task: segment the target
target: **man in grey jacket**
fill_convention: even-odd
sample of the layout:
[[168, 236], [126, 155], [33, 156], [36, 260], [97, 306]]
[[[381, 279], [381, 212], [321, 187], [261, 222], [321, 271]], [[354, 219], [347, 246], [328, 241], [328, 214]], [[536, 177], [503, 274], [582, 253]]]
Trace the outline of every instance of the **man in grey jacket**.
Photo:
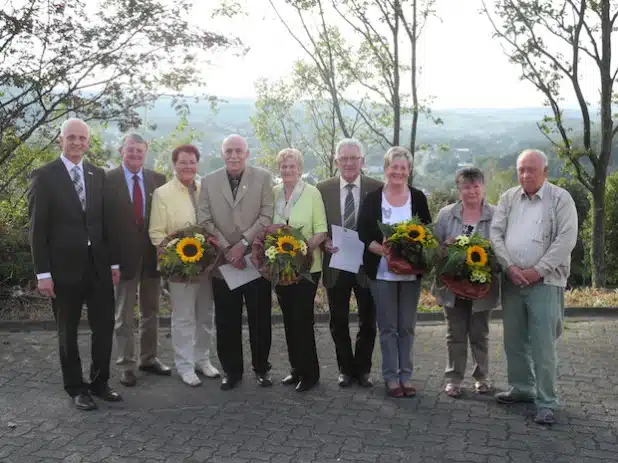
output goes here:
[[535, 402], [537, 410], [535, 421], [541, 424], [550, 424], [554, 422], [554, 409], [558, 401], [555, 384], [557, 371], [556, 341], [562, 330], [564, 290], [570, 271], [570, 255], [576, 243], [578, 230], [578, 221], [575, 203], [567, 191], [547, 182], [547, 156], [539, 150], [525, 150], [518, 156], [517, 171], [520, 186], [509, 189], [501, 196], [498, 207], [493, 219], [490, 233], [492, 245], [506, 273], [502, 288], [502, 303], [504, 314], [504, 341], [507, 360], [507, 372], [510, 389], [495, 396], [499, 403]]

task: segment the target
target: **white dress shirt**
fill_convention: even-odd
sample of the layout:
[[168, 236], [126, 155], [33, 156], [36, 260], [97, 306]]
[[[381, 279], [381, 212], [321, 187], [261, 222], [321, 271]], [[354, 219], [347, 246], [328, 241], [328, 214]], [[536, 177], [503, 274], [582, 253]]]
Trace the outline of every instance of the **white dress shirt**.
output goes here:
[[[355, 213], [355, 224], [358, 220], [358, 213], [360, 205], [360, 192], [361, 176], [359, 175], [352, 184], [355, 186], [352, 189], [352, 194], [354, 199]], [[347, 186], [349, 182], [340, 177], [340, 199], [341, 221], [342, 226], [344, 222], [345, 203], [348, 191]]]

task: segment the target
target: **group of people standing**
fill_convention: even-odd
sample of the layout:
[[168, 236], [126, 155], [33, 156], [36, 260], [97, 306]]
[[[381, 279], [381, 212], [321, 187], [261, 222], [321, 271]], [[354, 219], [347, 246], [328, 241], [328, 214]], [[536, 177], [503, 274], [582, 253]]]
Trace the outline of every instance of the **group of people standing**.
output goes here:
[[[112, 341], [115, 333], [121, 384], [131, 388], [139, 381], [135, 369], [166, 376], [172, 372], [157, 356], [160, 278], [157, 272], [157, 247], [172, 233], [197, 224], [215, 238], [228, 264], [244, 270], [255, 237], [271, 223], [300, 227], [313, 258], [310, 278], [288, 286], [274, 285], [262, 277], [231, 290], [218, 269], [196, 282], [169, 282], [171, 305], [171, 336], [176, 370], [184, 383], [197, 387], [201, 377], [221, 378], [221, 390], [233, 389], [243, 377], [242, 310], [247, 309], [252, 365], [258, 386], [271, 387], [270, 362], [272, 289], [282, 310], [291, 371], [281, 382], [301, 392], [313, 388], [321, 378], [314, 333], [314, 301], [319, 281], [325, 286], [330, 310], [330, 329], [335, 346], [339, 387], [372, 387], [371, 368], [377, 325], [382, 356], [382, 374], [389, 397], [410, 397], [417, 394], [413, 382], [413, 348], [417, 306], [421, 292], [421, 277], [390, 272], [385, 256], [379, 222], [393, 224], [418, 216], [423, 223], [433, 223], [425, 194], [407, 184], [413, 168], [413, 157], [407, 149], [393, 146], [384, 156], [384, 182], [363, 175], [364, 155], [362, 144], [352, 139], [341, 140], [334, 153], [339, 175], [313, 186], [302, 180], [303, 154], [294, 148], [282, 149], [277, 159], [282, 182], [274, 187], [270, 172], [248, 164], [248, 141], [235, 134], [224, 139], [220, 153], [226, 166], [201, 178], [197, 172], [201, 154], [194, 145], [180, 145], [172, 153], [174, 176], [167, 184], [163, 176], [144, 167], [149, 143], [136, 133], [124, 136], [121, 147], [122, 165], [106, 172], [82, 159], [88, 150], [89, 128], [81, 119], [69, 119], [62, 126], [60, 140], [63, 152], [60, 158], [33, 172], [29, 200], [32, 250], [39, 290], [51, 298], [57, 325], [64, 387], [78, 409], [96, 409], [92, 395], [111, 402], [123, 399], [109, 384]], [[521, 186], [505, 192], [497, 208], [485, 202], [483, 173], [475, 168], [462, 169], [455, 178], [461, 200], [440, 210], [434, 227], [441, 244], [459, 235], [476, 232], [490, 239], [505, 272], [495, 277], [490, 294], [481, 301], [462, 300], [436, 282], [433, 291], [445, 311], [448, 329], [447, 342], [446, 394], [460, 396], [469, 340], [472, 350], [476, 393], [489, 393], [488, 342], [490, 311], [503, 302], [509, 391], [495, 395], [503, 403], [535, 400], [538, 422], [551, 423], [556, 402], [556, 342], [561, 330], [562, 298], [577, 233], [577, 215], [570, 194], [546, 181], [547, 157], [537, 150], [522, 152], [516, 165]], [[365, 247], [362, 266], [357, 274], [329, 267], [331, 256], [339, 251], [330, 239], [333, 225], [357, 231]], [[85, 302], [92, 332], [92, 363], [89, 382], [83, 380], [76, 333]], [[359, 328], [354, 344], [351, 339], [348, 321], [352, 291], [356, 298]], [[134, 309], [139, 293], [139, 362], [134, 352]], [[214, 333], [222, 374], [212, 363], [211, 346]]]

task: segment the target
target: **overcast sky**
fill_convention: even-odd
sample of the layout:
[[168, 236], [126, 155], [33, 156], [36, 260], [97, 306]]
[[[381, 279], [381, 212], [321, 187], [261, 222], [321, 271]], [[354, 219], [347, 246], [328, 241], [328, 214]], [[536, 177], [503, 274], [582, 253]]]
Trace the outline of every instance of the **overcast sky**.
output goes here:
[[[423, 45], [419, 51], [421, 64], [423, 69], [419, 91], [421, 95], [435, 97], [433, 108], [505, 108], [542, 106], [543, 99], [530, 83], [519, 80], [519, 67], [511, 64], [503, 52], [499, 41], [491, 37], [491, 26], [486, 17], [479, 14], [480, 0], [438, 0], [438, 11], [441, 21], [433, 20], [425, 31]], [[254, 83], [260, 77], [275, 79], [283, 77], [289, 73], [295, 60], [304, 58], [303, 52], [289, 35], [272, 10], [268, 0], [244, 0], [246, 15], [224, 22], [217, 22], [227, 31], [240, 37], [250, 50], [244, 57], [215, 55], [212, 66], [207, 70], [208, 93], [237, 98], [255, 98]], [[597, 88], [591, 79], [584, 83], [584, 90], [593, 99]], [[592, 75], [593, 68], [583, 68], [588, 75]], [[572, 101], [571, 95], [566, 95], [567, 101]]]

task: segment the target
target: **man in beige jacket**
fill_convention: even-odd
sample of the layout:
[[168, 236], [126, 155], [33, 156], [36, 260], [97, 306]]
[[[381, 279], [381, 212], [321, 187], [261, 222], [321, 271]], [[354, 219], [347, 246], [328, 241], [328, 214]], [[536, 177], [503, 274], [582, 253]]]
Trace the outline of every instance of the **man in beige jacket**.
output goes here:
[[[246, 268], [245, 255], [250, 253], [252, 243], [257, 234], [272, 223], [274, 203], [271, 174], [266, 170], [246, 164], [249, 154], [247, 140], [237, 135], [231, 135], [223, 141], [221, 154], [226, 166], [203, 177], [198, 208], [198, 222], [205, 227], [207, 232], [215, 236], [220, 247], [225, 250], [225, 257], [228, 263], [239, 269]], [[222, 390], [233, 389], [243, 376], [242, 334], [242, 317], [243, 299], [247, 309], [253, 368], [259, 385], [263, 387], [272, 386], [272, 381], [268, 372], [271, 367], [268, 361], [271, 344], [271, 283], [264, 278], [260, 278], [235, 289], [231, 290], [219, 272], [215, 270], [212, 283], [215, 306], [215, 322], [217, 334], [217, 350], [219, 359], [225, 373], [221, 385]]]
[[576, 208], [573, 199], [567, 191], [547, 182], [547, 157], [539, 150], [524, 150], [517, 159], [517, 172], [520, 186], [512, 188], [502, 195], [493, 218], [490, 234], [493, 247], [506, 273], [502, 288], [502, 296], [504, 335], [509, 390], [495, 395], [499, 403], [535, 402], [537, 410], [535, 421], [541, 424], [552, 424], [555, 420], [553, 411], [558, 401], [555, 384], [557, 371], [556, 342], [562, 331], [564, 290], [570, 271], [571, 253], [576, 243], [578, 231], [578, 221]]

